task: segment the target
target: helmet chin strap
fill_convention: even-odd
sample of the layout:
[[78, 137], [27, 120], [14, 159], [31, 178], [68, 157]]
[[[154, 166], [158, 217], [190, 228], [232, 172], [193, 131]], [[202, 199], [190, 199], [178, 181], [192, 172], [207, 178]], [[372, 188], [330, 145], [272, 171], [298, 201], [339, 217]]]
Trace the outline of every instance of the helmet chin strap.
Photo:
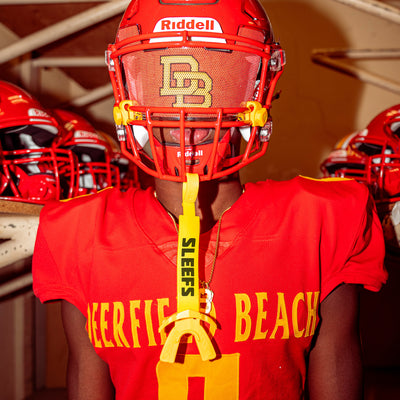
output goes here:
[[255, 101], [249, 101], [245, 103], [248, 110], [238, 114], [238, 120], [246, 122], [250, 125], [238, 127], [243, 139], [247, 142], [249, 141], [252, 129], [252, 127], [256, 126], [261, 127], [265, 127], [267, 123], [268, 119], [268, 112], [259, 102]]
[[143, 149], [149, 140], [149, 135], [148, 130], [144, 127], [140, 125], [133, 125], [132, 127], [134, 136], [138, 143]]
[[[268, 118], [268, 112], [261, 104], [256, 101], [249, 101], [245, 104], [248, 110], [243, 113], [239, 113], [238, 118], [240, 120], [247, 122], [252, 125], [238, 127], [243, 139], [248, 142], [250, 138], [252, 127], [255, 126], [264, 127], [267, 122]], [[141, 147], [144, 148], [149, 139], [149, 135], [148, 130], [144, 126], [140, 125], [132, 125], [133, 133], [135, 138]]]
[[215, 321], [207, 315], [200, 311], [199, 266], [198, 260], [199, 252], [200, 224], [200, 219], [195, 213], [195, 202], [197, 198], [199, 186], [199, 176], [196, 174], [186, 173], [186, 180], [183, 184], [182, 195], [183, 214], [179, 216], [178, 253], [177, 256], [177, 312], [164, 320], [159, 329], [160, 332], [173, 323], [175, 323], [168, 335], [160, 356], [160, 361], [172, 363], [175, 362], [179, 345], [183, 336], [189, 334], [193, 336], [199, 350], [200, 355], [203, 361], [214, 359], [216, 354], [211, 338], [201, 322], [207, 322], [215, 331], [217, 327]]
[[252, 128], [249, 126], [243, 126], [238, 128], [242, 137], [246, 142], [248, 142], [250, 138]]

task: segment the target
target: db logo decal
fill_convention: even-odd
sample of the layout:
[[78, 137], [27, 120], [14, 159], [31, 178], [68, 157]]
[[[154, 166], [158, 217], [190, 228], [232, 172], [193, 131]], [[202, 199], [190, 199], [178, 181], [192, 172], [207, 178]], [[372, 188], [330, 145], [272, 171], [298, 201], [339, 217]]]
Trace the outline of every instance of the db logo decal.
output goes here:
[[[199, 72], [199, 62], [192, 56], [161, 56], [161, 63], [163, 66], [163, 86], [160, 90], [160, 96], [175, 96], [176, 100], [172, 105], [175, 107], [211, 107], [212, 101], [212, 97], [210, 93], [212, 89], [212, 78], [205, 72]], [[193, 100], [193, 95], [197, 99]], [[189, 65], [190, 70], [187, 70]], [[190, 95], [190, 98], [185, 97]], [[178, 67], [180, 63], [181, 68]]]

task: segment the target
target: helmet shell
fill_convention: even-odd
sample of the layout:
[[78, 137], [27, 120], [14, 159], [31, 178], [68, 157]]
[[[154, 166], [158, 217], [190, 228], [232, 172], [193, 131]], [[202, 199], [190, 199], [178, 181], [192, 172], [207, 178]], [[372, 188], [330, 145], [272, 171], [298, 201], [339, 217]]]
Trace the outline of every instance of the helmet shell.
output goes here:
[[44, 126], [55, 134], [58, 132], [58, 123], [40, 103], [33, 96], [23, 89], [9, 82], [0, 80], [0, 129], [9, 127], [25, 125], [39, 125]]
[[111, 186], [120, 188], [120, 179], [117, 167], [111, 163], [113, 152], [109, 142], [104, 136], [105, 134], [96, 130], [92, 124], [83, 117], [76, 113], [69, 110], [59, 109], [54, 109], [53, 113], [63, 126], [62, 133], [56, 142], [57, 147], [71, 150], [78, 157], [79, 181], [79, 195], [96, 193], [100, 190]]
[[[215, 179], [231, 174], [264, 154], [268, 144], [271, 122], [268, 112], [276, 84], [285, 63], [284, 53], [279, 44], [275, 42], [270, 22], [261, 4], [255, 0], [183, 1], [131, 1], [122, 19], [114, 43], [108, 46], [107, 57], [115, 100], [114, 115], [122, 152], [146, 172], [158, 178], [176, 181], [186, 181], [185, 172], [197, 173], [201, 180]], [[165, 140], [154, 132], [159, 129], [179, 129], [178, 139], [172, 143]], [[257, 124], [240, 116], [255, 111], [248, 104], [255, 101], [260, 104], [262, 117], [257, 119]], [[236, 137], [232, 130], [239, 130], [247, 144], [241, 152], [231, 150]], [[212, 129], [213, 135], [202, 142], [189, 142], [186, 137], [190, 134], [196, 137]], [[262, 131], [266, 123], [269, 130]]]

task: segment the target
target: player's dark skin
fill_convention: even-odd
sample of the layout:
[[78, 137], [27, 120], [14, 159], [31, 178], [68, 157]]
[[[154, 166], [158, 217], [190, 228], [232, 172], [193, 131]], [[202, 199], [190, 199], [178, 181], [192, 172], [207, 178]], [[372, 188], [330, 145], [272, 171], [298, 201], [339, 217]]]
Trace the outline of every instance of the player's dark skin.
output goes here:
[[[362, 374], [361, 349], [358, 328], [358, 286], [343, 284], [330, 293], [323, 301], [320, 308], [321, 321], [315, 339], [315, 344], [310, 353], [308, 372], [308, 390], [310, 400], [362, 400]], [[62, 305], [62, 316], [70, 351], [68, 370], [68, 400], [109, 400], [114, 398], [114, 392], [107, 365], [96, 354], [85, 329], [86, 319], [76, 307], [63, 300]], [[196, 204], [196, 213], [200, 216], [202, 232], [207, 231], [216, 223], [223, 212], [233, 204], [242, 195], [242, 186], [236, 174], [228, 179], [200, 184], [198, 200]], [[176, 218], [182, 213], [182, 184], [155, 179], [155, 188], [157, 198], [167, 211]]]

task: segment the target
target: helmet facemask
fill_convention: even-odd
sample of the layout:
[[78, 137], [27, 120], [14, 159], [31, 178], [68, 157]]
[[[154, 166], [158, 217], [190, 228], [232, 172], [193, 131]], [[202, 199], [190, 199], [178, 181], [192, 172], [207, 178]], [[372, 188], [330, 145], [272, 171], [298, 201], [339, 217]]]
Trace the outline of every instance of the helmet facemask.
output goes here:
[[79, 187], [78, 192], [79, 195], [94, 193], [111, 186], [118, 188], [120, 187], [120, 175], [117, 166], [112, 164], [112, 157], [113, 151], [105, 133], [97, 130], [83, 117], [71, 111], [60, 109], [54, 109], [53, 112], [63, 126], [64, 130], [56, 142], [57, 147], [67, 149], [73, 152], [77, 158], [78, 162]]
[[[273, 91], [284, 64], [284, 53], [276, 43], [265, 45], [262, 30], [242, 28], [240, 36], [211, 32], [191, 32], [185, 31], [140, 35], [137, 26], [119, 30], [117, 43], [109, 46], [107, 57], [116, 100], [114, 111], [118, 135], [123, 153], [149, 174], [167, 180], [184, 181], [186, 172], [199, 174], [201, 180], [210, 180], [230, 174], [264, 154], [270, 133], [263, 127], [271, 125], [266, 109], [270, 107]], [[241, 155], [234, 143], [240, 133], [248, 141], [244, 151]], [[259, 115], [257, 124], [249, 120], [250, 113]], [[253, 101], [263, 104], [262, 111], [254, 104], [248, 105]]]
[[37, 203], [42, 203], [46, 201], [73, 197], [76, 193], [76, 161], [72, 153], [65, 150], [52, 148], [52, 144], [58, 131], [57, 126], [45, 125], [23, 125], [0, 129], [0, 138], [2, 151], [1, 198]]

